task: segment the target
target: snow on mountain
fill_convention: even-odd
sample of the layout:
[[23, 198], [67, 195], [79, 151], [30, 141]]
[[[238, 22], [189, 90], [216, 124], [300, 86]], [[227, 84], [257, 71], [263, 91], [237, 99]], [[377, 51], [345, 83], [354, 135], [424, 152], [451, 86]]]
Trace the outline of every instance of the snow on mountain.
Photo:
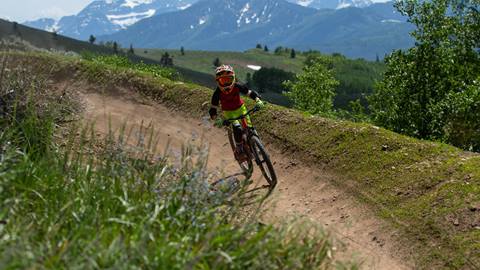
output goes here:
[[307, 7], [310, 7], [318, 9], [339, 9], [351, 7], [357, 7], [362, 8], [367, 7], [373, 4], [374, 2], [370, 0], [287, 0], [290, 2]]
[[125, 3], [120, 6], [122, 6], [132, 8], [132, 9], [140, 5], [145, 4], [150, 4], [154, 1], [152, 0], [125, 0]]
[[75, 38], [85, 40], [91, 35], [97, 36], [111, 34], [134, 24], [141, 20], [163, 13], [185, 9], [199, 0], [95, 0], [76, 15], [72, 16], [66, 16], [57, 21], [50, 19], [41, 19], [34, 21], [25, 22], [26, 25], [44, 30], [50, 31], [54, 30], [61, 34]]
[[148, 11], [142, 12], [134, 12], [126, 14], [118, 15], [107, 15], [108, 20], [112, 23], [119, 26], [123, 29], [124, 29], [133, 24], [141, 20], [152, 16], [155, 15], [156, 11], [155, 9], [149, 9]]
[[28, 21], [23, 23], [26, 25], [39, 29], [45, 30], [51, 32], [56, 31], [55, 25], [56, 26], [58, 27], [58, 21], [54, 19], [47, 18], [43, 18], [33, 21]]

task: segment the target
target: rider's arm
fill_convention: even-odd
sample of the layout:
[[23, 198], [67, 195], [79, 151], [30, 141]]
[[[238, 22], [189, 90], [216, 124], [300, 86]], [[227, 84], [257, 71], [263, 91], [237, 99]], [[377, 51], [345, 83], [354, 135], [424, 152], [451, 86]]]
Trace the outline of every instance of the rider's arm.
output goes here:
[[259, 94], [255, 91], [250, 89], [244, 85], [243, 84], [239, 84], [237, 85], [241, 93], [245, 95], [250, 97], [251, 99], [256, 101], [258, 97], [259, 98], [260, 98]]
[[211, 106], [209, 110], [209, 114], [211, 118], [211, 119], [215, 119], [217, 115], [217, 109], [220, 103], [220, 90], [217, 88], [212, 96], [211, 102]]

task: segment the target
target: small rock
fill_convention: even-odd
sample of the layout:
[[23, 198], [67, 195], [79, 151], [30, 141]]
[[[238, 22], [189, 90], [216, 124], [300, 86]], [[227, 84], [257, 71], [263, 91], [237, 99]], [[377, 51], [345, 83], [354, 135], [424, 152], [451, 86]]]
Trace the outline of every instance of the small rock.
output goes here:
[[382, 151], [386, 151], [390, 148], [389, 147], [388, 145], [382, 145]]
[[377, 241], [378, 238], [376, 237], [378, 236], [374, 236], [372, 239], [372, 241]]
[[459, 220], [458, 219], [458, 218], [454, 220], [453, 223], [455, 226], [459, 226], [460, 224]]

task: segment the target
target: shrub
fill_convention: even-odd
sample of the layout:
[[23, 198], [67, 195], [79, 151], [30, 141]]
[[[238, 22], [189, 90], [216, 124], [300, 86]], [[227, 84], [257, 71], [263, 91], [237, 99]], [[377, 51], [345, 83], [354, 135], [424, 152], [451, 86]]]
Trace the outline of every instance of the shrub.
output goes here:
[[290, 90], [284, 94], [293, 101], [295, 108], [314, 114], [330, 114], [333, 110], [333, 99], [335, 95], [335, 88], [338, 84], [338, 82], [333, 76], [332, 72], [325, 67], [322, 63], [318, 62], [317, 63], [304, 67], [303, 73], [296, 76], [296, 82], [288, 81], [283, 84]]

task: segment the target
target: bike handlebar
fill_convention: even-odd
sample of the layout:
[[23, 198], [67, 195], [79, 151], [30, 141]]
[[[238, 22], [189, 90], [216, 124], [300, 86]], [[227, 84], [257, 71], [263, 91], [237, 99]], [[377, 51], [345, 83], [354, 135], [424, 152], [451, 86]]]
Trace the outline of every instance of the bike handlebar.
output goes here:
[[[234, 121], [244, 119], [244, 118], [252, 113], [259, 111], [261, 109], [257, 106], [254, 107], [248, 111], [247, 112], [247, 113], [240, 116], [236, 118], [226, 119], [224, 119], [224, 125], [228, 125], [229, 124]], [[228, 124], [226, 124], [227, 122]]]

